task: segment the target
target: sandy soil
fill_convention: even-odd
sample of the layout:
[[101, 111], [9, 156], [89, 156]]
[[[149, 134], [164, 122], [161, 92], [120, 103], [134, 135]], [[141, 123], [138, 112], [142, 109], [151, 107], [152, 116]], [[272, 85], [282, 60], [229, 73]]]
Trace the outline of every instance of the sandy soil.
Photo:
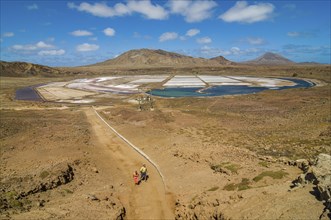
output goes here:
[[[132, 102], [136, 97], [124, 97], [110, 98], [107, 105], [97, 104], [96, 109], [105, 120], [120, 133], [149, 156], [157, 164], [165, 179], [164, 183], [153, 166], [111, 131], [88, 104], [37, 103], [12, 100], [14, 89], [27, 84], [26, 79], [12, 78], [1, 78], [0, 142], [1, 156], [1, 218], [26, 219], [119, 219], [123, 218], [134, 219], [231, 219], [319, 219], [324, 207], [323, 203], [315, 199], [313, 185], [291, 189], [291, 182], [303, 172], [295, 166], [285, 165], [282, 161], [293, 160], [301, 158], [314, 158], [317, 154], [330, 152], [330, 85], [305, 89], [298, 89], [266, 92], [253, 95], [209, 98], [202, 99], [198, 98], [168, 99], [156, 98], [153, 112], [145, 105], [140, 112], [137, 103]], [[151, 179], [136, 187], [133, 182], [132, 172], [146, 162]], [[65, 177], [68, 167], [72, 167], [71, 178]], [[40, 79], [35, 81], [58, 81], [59, 79]]]
[[[120, 198], [123, 202], [125, 207], [127, 207], [127, 217], [130, 219], [168, 219], [173, 218], [173, 215], [170, 202], [173, 202], [170, 194], [167, 195], [165, 184], [161, 177], [152, 165], [143, 157], [116, 136], [96, 114], [94, 109], [88, 109], [86, 112], [87, 117], [94, 131], [94, 134], [100, 142], [99, 145], [104, 147], [104, 153], [108, 152], [109, 155], [105, 156], [104, 161], [108, 167], [112, 167], [114, 171], [109, 173], [118, 173], [121, 175], [126, 186], [130, 186], [130, 189], [122, 194]], [[143, 163], [147, 165], [150, 178], [146, 181], [141, 182], [139, 186], [134, 185], [132, 177], [130, 174], [133, 174], [134, 170], [139, 170]], [[113, 161], [110, 166], [109, 160]]]

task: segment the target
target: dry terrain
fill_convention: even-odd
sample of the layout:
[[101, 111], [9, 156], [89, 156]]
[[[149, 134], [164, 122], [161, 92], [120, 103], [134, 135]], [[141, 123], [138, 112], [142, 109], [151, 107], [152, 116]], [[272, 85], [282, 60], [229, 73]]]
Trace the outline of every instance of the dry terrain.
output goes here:
[[[124, 219], [296, 219], [327, 219], [323, 202], [319, 200], [313, 184], [309, 183], [301, 187], [291, 188], [292, 183], [303, 171], [296, 166], [294, 161], [300, 159], [312, 160], [320, 153], [330, 154], [331, 137], [330, 90], [330, 66], [294, 67], [256, 67], [261, 75], [296, 76], [321, 80], [319, 86], [307, 89], [294, 89], [278, 91], [269, 91], [251, 95], [231, 96], [207, 98], [182, 98], [170, 99], [153, 97], [154, 109], [144, 106], [141, 111], [134, 101], [137, 96], [115, 96], [107, 99], [106, 103], [82, 104], [18, 101], [13, 98], [17, 88], [40, 83], [65, 81], [70, 78], [28, 78], [1, 77], [0, 143], [1, 157], [0, 188], [1, 192], [0, 215], [2, 219]], [[150, 178], [138, 186], [134, 185], [132, 175], [144, 162], [147, 166]], [[156, 167], [113, 132], [106, 122], [152, 159]], [[204, 68], [195, 70], [210, 74], [230, 74], [225, 66], [221, 69]], [[254, 67], [229, 67], [232, 75], [239, 75], [242, 68], [246, 74], [253, 72]], [[139, 74], [142, 70], [131, 70], [130, 74]], [[174, 72], [184, 72], [190, 70], [183, 68]], [[118, 73], [114, 69], [109, 75]], [[153, 73], [164, 70], [156, 69]], [[101, 115], [105, 122], [97, 114]]]

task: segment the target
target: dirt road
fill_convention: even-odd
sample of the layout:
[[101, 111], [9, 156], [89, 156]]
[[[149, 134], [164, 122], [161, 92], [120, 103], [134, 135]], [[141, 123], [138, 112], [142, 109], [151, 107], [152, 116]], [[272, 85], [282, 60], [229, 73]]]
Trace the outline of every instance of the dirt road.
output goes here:
[[[116, 175], [118, 179], [117, 180], [122, 182], [126, 186], [124, 191], [121, 195], [120, 199], [126, 209], [128, 219], [173, 219], [173, 210], [171, 207], [170, 203], [172, 199], [171, 194], [167, 193], [161, 177], [153, 166], [144, 158], [117, 136], [96, 114], [93, 109], [89, 108], [85, 112], [88, 119], [93, 129], [95, 135], [99, 141], [99, 145], [98, 150], [104, 151], [103, 157], [99, 159], [100, 164], [109, 171], [109, 175]], [[147, 182], [143, 182], [138, 186], [134, 185], [132, 175], [134, 171], [139, 169], [144, 162], [147, 165], [148, 171], [150, 177]]]

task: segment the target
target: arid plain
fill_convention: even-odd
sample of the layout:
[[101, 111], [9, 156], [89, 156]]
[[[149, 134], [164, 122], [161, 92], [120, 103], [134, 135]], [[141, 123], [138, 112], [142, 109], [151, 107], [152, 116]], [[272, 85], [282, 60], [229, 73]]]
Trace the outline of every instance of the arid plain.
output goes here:
[[[94, 219], [291, 219], [326, 219], [324, 202], [318, 200], [314, 191], [315, 185], [311, 183], [300, 187], [290, 188], [303, 171], [293, 163], [300, 159], [314, 160], [319, 153], [330, 153], [331, 135], [330, 92], [330, 65], [256, 66], [230, 66], [225, 67], [126, 69], [106, 69], [102, 67], [89, 67], [75, 68], [76, 73], [52, 77], [38, 75], [27, 77], [1, 77], [1, 192], [1, 217], [17, 219], [79, 219], [83, 218]], [[139, 105], [136, 101], [142, 94], [100, 96], [97, 103], [80, 103], [19, 101], [14, 99], [16, 89], [32, 85], [100, 76], [154, 74], [195, 74], [307, 78], [317, 83], [315, 87], [281, 90], [272, 90], [246, 95], [199, 98], [195, 97], [177, 98], [152, 97], [153, 108], [147, 103]], [[135, 187], [132, 178], [132, 172], [146, 162], [151, 179]], [[140, 155], [110, 129], [108, 124], [147, 155], [154, 164]], [[74, 69], [65, 69], [68, 73]]]

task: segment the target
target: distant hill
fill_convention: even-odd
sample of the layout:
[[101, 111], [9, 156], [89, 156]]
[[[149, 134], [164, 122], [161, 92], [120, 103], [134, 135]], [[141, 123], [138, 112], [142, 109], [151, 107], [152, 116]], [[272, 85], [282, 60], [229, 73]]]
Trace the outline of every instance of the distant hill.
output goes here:
[[217, 56], [219, 57], [215, 57], [210, 59], [211, 61], [215, 61], [219, 64], [224, 65], [234, 65], [237, 63], [228, 60], [222, 56]]
[[273, 53], [269, 52], [268, 52], [253, 60], [248, 61], [244, 62], [245, 64], [262, 65], [285, 65], [294, 64], [296, 63], [278, 54]]
[[92, 65], [90, 66], [115, 66], [134, 67], [132, 66], [141, 67], [161, 67], [165, 66], [169, 67], [190, 66], [216, 66], [220, 65], [219, 61], [201, 58], [196, 58], [189, 56], [179, 54], [162, 50], [141, 49], [137, 50], [132, 50], [128, 51], [113, 59], [107, 60], [103, 62]]
[[46, 66], [35, 64], [24, 62], [12, 62], [0, 61], [0, 75], [3, 76], [19, 77], [32, 76], [58, 76], [62, 75], [75, 74], [74, 72], [60, 69], [58, 68], [54, 68]]
[[316, 62], [301, 62], [297, 64], [306, 65], [324, 65], [324, 64]]
[[[142, 71], [147, 68], [153, 68], [154, 70], [158, 69], [159, 73], [164, 68], [184, 68], [211, 67], [234, 66], [240, 64], [228, 60], [222, 56], [220, 56], [208, 59], [202, 58], [197, 58], [167, 51], [161, 50], [140, 49], [136, 50], [131, 50], [126, 52], [115, 58], [98, 63], [86, 66], [74, 67], [59, 67], [55, 68], [26, 62], [12, 62], [0, 61], [0, 76], [14, 76], [18, 77], [35, 76], [53, 76], [76, 75], [87, 75], [105, 73], [109, 73], [109, 69], [121, 71], [124, 69], [140, 70]], [[241, 63], [248, 65], [318, 65], [323, 65], [313, 62], [296, 63], [280, 55], [269, 52], [253, 60]]]

